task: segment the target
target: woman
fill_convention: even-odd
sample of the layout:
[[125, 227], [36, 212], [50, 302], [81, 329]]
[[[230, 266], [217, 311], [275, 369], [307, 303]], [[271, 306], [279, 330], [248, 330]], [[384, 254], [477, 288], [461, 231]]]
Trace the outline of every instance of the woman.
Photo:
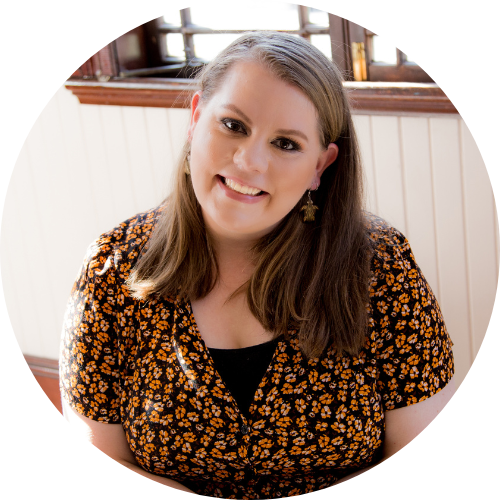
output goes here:
[[432, 420], [453, 394], [453, 359], [450, 341], [436, 300], [417, 266], [405, 237], [381, 220], [362, 211], [359, 157], [355, 134], [339, 71], [328, 59], [302, 39], [278, 33], [245, 34], [223, 51], [204, 71], [191, 102], [191, 120], [175, 191], [161, 207], [134, 217], [102, 236], [91, 246], [68, 306], [61, 360], [61, 386], [66, 417], [84, 430], [99, 449], [136, 472], [168, 486], [205, 495], [229, 498], [273, 498], [296, 495], [327, 487], [359, 473], [400, 450]]

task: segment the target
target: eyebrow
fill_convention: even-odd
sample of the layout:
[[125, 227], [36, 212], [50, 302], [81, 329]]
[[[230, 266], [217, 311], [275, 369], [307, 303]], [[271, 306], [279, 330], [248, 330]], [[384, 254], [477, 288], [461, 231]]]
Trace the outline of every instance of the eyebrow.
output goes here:
[[[298, 130], [292, 129], [280, 129], [276, 131], [278, 134], [289, 135], [294, 135], [298, 136], [302, 138], [308, 143], [308, 138], [304, 133]], [[228, 103], [223, 105], [224, 108], [229, 109], [240, 115], [249, 125], [252, 125], [252, 122], [249, 117], [238, 108], [238, 107], [233, 104]]]
[[302, 138], [307, 142], [308, 142], [308, 139], [306, 135], [302, 132], [298, 130], [292, 129], [279, 129], [281, 130], [277, 130], [277, 133], [285, 135], [294, 135], [298, 136]]
[[246, 114], [241, 111], [238, 107], [233, 104], [228, 103], [223, 105], [224, 108], [229, 109], [240, 115], [249, 125], [252, 125], [252, 122]]

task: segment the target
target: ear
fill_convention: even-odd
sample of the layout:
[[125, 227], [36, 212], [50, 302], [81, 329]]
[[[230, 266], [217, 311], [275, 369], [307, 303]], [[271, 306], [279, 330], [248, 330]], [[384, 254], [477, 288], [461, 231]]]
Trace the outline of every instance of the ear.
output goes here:
[[316, 168], [316, 175], [313, 181], [311, 189], [316, 189], [319, 187], [320, 181], [321, 176], [328, 166], [330, 166], [336, 160], [339, 151], [338, 146], [334, 143], [330, 143], [326, 149], [321, 154], [318, 160]]
[[191, 100], [191, 111], [190, 122], [188, 130], [188, 140], [191, 141], [194, 130], [197, 123], [199, 119], [200, 113], [200, 107], [201, 91], [197, 91], [193, 96]]

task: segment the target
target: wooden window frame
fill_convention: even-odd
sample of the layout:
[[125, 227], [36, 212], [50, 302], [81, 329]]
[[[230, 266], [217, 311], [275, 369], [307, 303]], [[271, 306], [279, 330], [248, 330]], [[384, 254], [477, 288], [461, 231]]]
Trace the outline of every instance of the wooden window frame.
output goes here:
[[[121, 68], [117, 75], [122, 78], [131, 78], [149, 76], [158, 76], [163, 73], [167, 75], [173, 73], [179, 73], [183, 77], [190, 76], [199, 66], [209, 62], [197, 56], [195, 52], [194, 36], [198, 34], [242, 34], [249, 30], [220, 29], [216, 30], [207, 27], [196, 25], [192, 21], [190, 8], [180, 10], [181, 26], [166, 23], [160, 18], [150, 21], [143, 26], [150, 52], [152, 53], [156, 64], [140, 69]], [[312, 35], [330, 35], [330, 27], [311, 23], [309, 17], [309, 7], [298, 5], [298, 14], [299, 28], [295, 30], [279, 30], [286, 33], [296, 34], [310, 41]], [[161, 42], [161, 38], [174, 33], [182, 34], [185, 48], [185, 58], [170, 56], [166, 51], [166, 43]]]
[[[189, 9], [184, 9], [181, 13], [182, 26], [176, 28], [157, 19], [138, 27], [115, 40], [94, 55], [72, 75], [66, 83], [66, 88], [72, 91], [82, 104], [105, 104], [110, 105], [183, 108], [188, 106], [195, 81], [189, 77], [203, 61], [198, 58], [182, 60], [168, 56], [161, 49], [160, 37], [171, 32], [182, 33], [190, 57], [189, 47], [193, 47], [192, 38], [196, 33], [240, 33], [244, 31], [234, 30], [216, 31], [192, 24]], [[456, 109], [443, 92], [420, 67], [407, 61], [404, 54], [398, 50], [398, 64], [392, 65], [371, 62], [373, 33], [356, 24], [329, 13], [329, 27], [310, 24], [308, 14], [308, 7], [299, 6], [299, 30], [291, 31], [309, 40], [313, 34], [329, 34], [332, 46], [332, 57], [345, 75], [345, 87], [349, 89], [354, 112], [396, 114], [421, 113], [432, 114], [457, 113]], [[367, 77], [377, 77], [378, 81], [354, 81], [352, 43], [364, 43]], [[159, 77], [157, 73], [169, 75], [171, 77]], [[410, 84], [402, 80], [414, 80]]]
[[330, 35], [332, 43], [332, 58], [342, 70], [347, 80], [354, 80], [352, 47], [354, 43], [363, 43], [365, 50], [365, 60], [367, 81], [376, 82], [397, 82], [420, 83], [434, 83], [431, 77], [415, 63], [407, 61], [404, 53], [397, 49], [397, 61], [395, 65], [373, 61], [373, 41], [374, 33], [354, 23], [329, 13]]

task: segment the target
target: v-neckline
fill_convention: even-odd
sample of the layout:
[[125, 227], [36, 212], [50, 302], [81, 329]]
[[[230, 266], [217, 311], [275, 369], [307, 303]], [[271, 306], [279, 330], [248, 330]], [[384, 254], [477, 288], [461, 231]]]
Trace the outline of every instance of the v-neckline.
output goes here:
[[270, 362], [252, 398], [252, 401], [248, 410], [248, 418], [239, 407], [235, 399], [217, 369], [209, 348], [207, 346], [201, 334], [195, 319], [190, 299], [185, 299], [180, 299], [188, 314], [188, 319], [189, 325], [196, 336], [202, 350], [200, 353], [202, 357], [212, 370], [216, 381], [216, 385], [222, 386], [238, 416], [246, 423], [252, 420], [257, 406], [256, 398], [259, 391], [267, 385], [275, 364], [276, 357], [284, 351], [285, 345], [283, 339], [279, 339], [275, 348]]

